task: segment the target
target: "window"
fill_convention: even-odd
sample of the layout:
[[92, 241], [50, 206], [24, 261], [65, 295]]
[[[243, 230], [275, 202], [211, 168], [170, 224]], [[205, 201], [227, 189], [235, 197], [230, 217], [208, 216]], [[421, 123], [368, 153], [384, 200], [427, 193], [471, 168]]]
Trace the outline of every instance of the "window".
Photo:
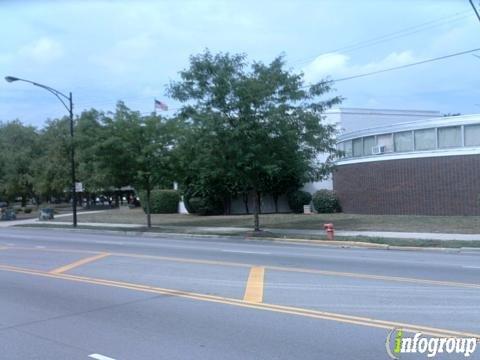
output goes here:
[[363, 155], [363, 143], [362, 138], [358, 138], [360, 139], [354, 139], [353, 142], [353, 156], [355, 157], [359, 157]]
[[394, 151], [399, 152], [403, 152], [412, 151], [413, 149], [413, 135], [411, 131], [408, 131], [404, 132], [394, 133]]
[[458, 147], [462, 146], [461, 135], [461, 129], [460, 125], [455, 127], [450, 127], [438, 128], [438, 144], [439, 148], [443, 148]]
[[376, 146], [375, 145], [375, 138], [374, 136], [371, 136], [363, 138], [363, 153], [365, 156], [368, 155], [372, 155], [372, 147]]
[[424, 129], [420, 130], [416, 130], [414, 133], [415, 139], [415, 150], [428, 150], [435, 149], [436, 147], [436, 133], [435, 129]]
[[464, 142], [465, 140], [465, 146], [480, 146], [480, 125], [469, 125], [464, 127], [465, 133], [465, 137]]
[[345, 157], [352, 157], [353, 153], [352, 148], [352, 141], [350, 140], [344, 142], [344, 147]]
[[380, 146], [384, 146], [385, 148], [385, 152], [393, 152], [393, 139], [392, 134], [384, 134], [382, 135], [378, 135], [377, 138], [377, 145]]

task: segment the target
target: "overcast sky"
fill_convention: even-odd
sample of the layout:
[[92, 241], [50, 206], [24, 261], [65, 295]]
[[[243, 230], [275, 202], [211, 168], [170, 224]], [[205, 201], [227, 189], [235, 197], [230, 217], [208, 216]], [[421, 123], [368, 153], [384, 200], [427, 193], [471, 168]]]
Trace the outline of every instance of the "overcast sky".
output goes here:
[[[306, 81], [315, 81], [327, 77], [337, 79], [480, 47], [480, 25], [467, 0], [325, 1], [278, 0], [262, 1], [179, 1], [0, 1], [0, 76], [13, 75], [46, 84], [65, 92], [73, 91], [76, 115], [88, 108], [112, 110], [117, 100], [124, 100], [130, 108], [144, 112], [152, 111], [154, 97], [168, 104], [173, 114], [178, 104], [165, 96], [165, 86], [171, 80], [178, 79], [178, 71], [188, 66], [188, 57], [209, 48], [213, 52], [247, 53], [249, 59], [267, 62], [284, 53], [289, 68], [295, 71], [304, 71]], [[336, 94], [345, 97], [343, 107], [393, 108], [398, 109], [437, 110], [445, 113], [480, 113], [480, 59], [469, 54], [396, 71], [335, 83]], [[64, 115], [65, 111], [53, 96], [42, 90], [22, 83], [6, 83], [3, 79], [0, 83], [0, 121], [18, 119], [41, 127], [47, 119]]]

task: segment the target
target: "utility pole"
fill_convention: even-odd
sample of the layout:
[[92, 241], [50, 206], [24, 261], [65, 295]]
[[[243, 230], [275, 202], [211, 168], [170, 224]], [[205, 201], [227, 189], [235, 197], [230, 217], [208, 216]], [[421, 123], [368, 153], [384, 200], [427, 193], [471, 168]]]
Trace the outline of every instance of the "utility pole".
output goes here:
[[72, 185], [72, 199], [73, 221], [73, 227], [77, 227], [77, 206], [76, 185], [75, 162], [75, 157], [74, 134], [74, 125], [73, 110], [73, 106], [72, 91], [69, 94], [69, 107], [70, 129], [70, 135], [71, 139], [70, 154], [71, 169]]
[[480, 23], [480, 15], [475, 6], [473, 2], [473, 0], [469, 0], [470, 3]]

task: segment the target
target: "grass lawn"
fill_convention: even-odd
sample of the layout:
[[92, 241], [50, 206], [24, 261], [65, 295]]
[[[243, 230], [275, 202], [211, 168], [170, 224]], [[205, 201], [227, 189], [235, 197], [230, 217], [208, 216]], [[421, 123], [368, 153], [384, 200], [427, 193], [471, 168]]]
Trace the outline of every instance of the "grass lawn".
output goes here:
[[[339, 214], [314, 214], [310, 215], [298, 214], [265, 214], [260, 217], [261, 226], [266, 228], [315, 229], [323, 229], [323, 223], [332, 222], [337, 230], [423, 232], [454, 233], [476, 234], [480, 232], [480, 216], [421, 216], [387, 215], [367, 215]], [[154, 214], [151, 222], [155, 226], [195, 226], [218, 227], [251, 227], [253, 223], [253, 215], [203, 216], [176, 214]], [[120, 209], [108, 210], [93, 214], [79, 214], [78, 222], [115, 223], [145, 224], [146, 220], [144, 212], [140, 209], [133, 209], [124, 208]], [[58, 218], [58, 221], [71, 221], [70, 217]]]

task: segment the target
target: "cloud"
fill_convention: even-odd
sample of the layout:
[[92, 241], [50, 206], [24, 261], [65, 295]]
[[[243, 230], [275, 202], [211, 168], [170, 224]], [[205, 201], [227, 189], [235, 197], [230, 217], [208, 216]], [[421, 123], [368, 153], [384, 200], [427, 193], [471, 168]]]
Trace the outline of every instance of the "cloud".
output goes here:
[[122, 39], [102, 53], [93, 55], [90, 57], [90, 61], [95, 64], [101, 66], [114, 73], [125, 73], [139, 66], [141, 62], [154, 52], [155, 46], [155, 42], [148, 34], [143, 34], [132, 37]]
[[57, 41], [53, 39], [47, 37], [43, 37], [38, 40], [34, 42], [19, 49], [18, 54], [22, 57], [26, 58], [30, 61], [34, 61], [39, 63], [46, 64], [50, 63], [62, 57], [64, 53], [62, 45]]
[[318, 81], [325, 77], [334, 78], [350, 76], [381, 70], [402, 65], [413, 62], [417, 60], [413, 55], [411, 51], [407, 50], [408, 51], [397, 52], [393, 52], [389, 54], [381, 60], [359, 65], [351, 65], [349, 56], [339, 53], [330, 53], [321, 55], [306, 66], [303, 69], [306, 81], [311, 82]]

